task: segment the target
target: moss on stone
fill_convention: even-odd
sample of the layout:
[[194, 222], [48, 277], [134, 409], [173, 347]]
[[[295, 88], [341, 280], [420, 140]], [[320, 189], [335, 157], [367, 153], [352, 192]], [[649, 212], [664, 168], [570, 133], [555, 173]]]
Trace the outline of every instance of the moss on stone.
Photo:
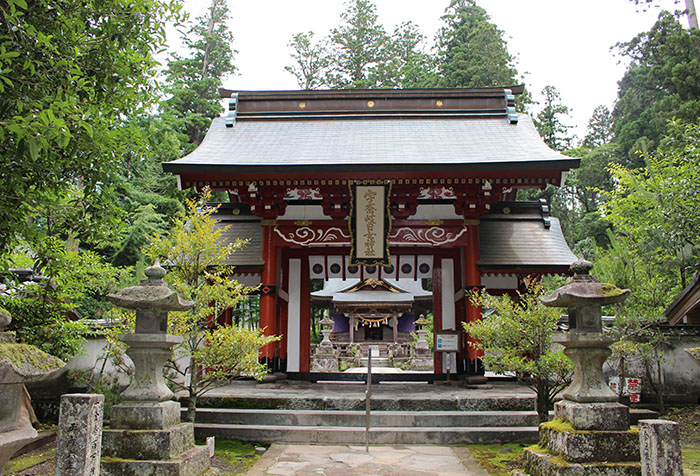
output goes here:
[[622, 295], [626, 292], [625, 291], [612, 284], [607, 283], [601, 285], [599, 290], [601, 294], [610, 297], [614, 297]]
[[692, 357], [700, 361], [700, 347], [693, 347], [695, 348], [691, 348], [685, 349], [685, 352], [689, 354]]
[[587, 431], [581, 430], [576, 430], [570, 423], [559, 418], [556, 418], [548, 422], [541, 424], [541, 428], [560, 432], [583, 433], [587, 433]]
[[34, 346], [25, 344], [7, 343], [0, 343], [0, 363], [4, 362], [13, 368], [16, 373], [22, 376], [33, 376], [46, 374], [59, 369], [65, 365], [61, 360], [42, 351]]

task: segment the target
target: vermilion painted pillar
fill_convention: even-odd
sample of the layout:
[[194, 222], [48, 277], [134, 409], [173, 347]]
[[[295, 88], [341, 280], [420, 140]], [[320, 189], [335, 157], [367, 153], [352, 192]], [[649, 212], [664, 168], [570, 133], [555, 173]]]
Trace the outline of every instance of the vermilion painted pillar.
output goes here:
[[[467, 231], [469, 239], [467, 247], [465, 249], [465, 276], [466, 290], [468, 291], [475, 287], [481, 287], [481, 275], [477, 267], [477, 263], [479, 259], [479, 228], [478, 224], [470, 224]], [[474, 306], [469, 300], [467, 303], [467, 321], [471, 322], [482, 319], [481, 306]], [[483, 352], [475, 350], [470, 344], [468, 353], [470, 361], [472, 361], [472, 368], [470, 369], [472, 373], [480, 367], [480, 363], [476, 362], [477, 359], [483, 356]], [[473, 338], [469, 337], [469, 342], [473, 342]]]
[[[260, 317], [260, 327], [263, 331], [264, 335], [272, 335], [276, 334], [276, 306], [277, 278], [277, 250], [273, 242], [273, 235], [274, 225], [267, 225], [263, 224], [262, 231], [262, 258], [264, 262], [264, 266], [261, 278]], [[274, 354], [275, 343], [271, 343], [261, 348], [260, 353], [260, 360], [272, 369], [272, 361]]]

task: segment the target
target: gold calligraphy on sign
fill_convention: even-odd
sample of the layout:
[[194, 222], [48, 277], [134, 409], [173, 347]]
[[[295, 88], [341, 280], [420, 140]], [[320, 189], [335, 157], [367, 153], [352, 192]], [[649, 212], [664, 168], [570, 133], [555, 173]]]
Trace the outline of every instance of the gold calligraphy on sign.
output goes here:
[[373, 265], [374, 264], [389, 265], [388, 236], [390, 229], [389, 199], [390, 193], [388, 184], [356, 184], [351, 184], [351, 204], [350, 227], [352, 244], [351, 261], [355, 264]]
[[369, 257], [376, 257], [377, 255], [375, 250], [376, 238], [375, 230], [376, 220], [376, 213], [377, 209], [375, 203], [376, 198], [378, 194], [375, 190], [368, 188], [363, 195], [365, 202], [364, 208], [366, 233], [364, 234], [365, 240], [364, 246], [365, 250], [365, 255]]

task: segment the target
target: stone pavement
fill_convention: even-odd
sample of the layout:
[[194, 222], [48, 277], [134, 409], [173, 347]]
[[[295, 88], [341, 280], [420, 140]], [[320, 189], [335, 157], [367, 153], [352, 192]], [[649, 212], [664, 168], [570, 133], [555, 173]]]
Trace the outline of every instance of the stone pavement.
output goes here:
[[357, 445], [295, 445], [273, 444], [251, 469], [245, 475], [250, 476], [276, 475], [283, 476], [464, 476], [489, 476], [475, 460], [467, 448], [457, 447], [418, 445], [413, 446], [395, 445], [382, 446], [376, 445], [370, 446], [369, 453], [365, 452], [365, 447]]

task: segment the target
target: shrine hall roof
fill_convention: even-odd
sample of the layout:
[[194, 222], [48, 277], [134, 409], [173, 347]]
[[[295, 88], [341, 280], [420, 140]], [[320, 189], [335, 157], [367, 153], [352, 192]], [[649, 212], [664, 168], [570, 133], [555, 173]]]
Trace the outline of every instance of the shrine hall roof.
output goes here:
[[[395, 90], [296, 92], [240, 92], [238, 98], [231, 115], [214, 119], [205, 138], [199, 147], [184, 158], [163, 164], [165, 171], [179, 173], [254, 173], [374, 171], [417, 171], [488, 170], [508, 168], [515, 170], [566, 170], [578, 166], [579, 160], [565, 156], [549, 148], [540, 137], [529, 116], [515, 113], [510, 90], [494, 89], [474, 90]], [[378, 103], [369, 110], [366, 104]]]
[[536, 270], [541, 269], [566, 271], [577, 258], [567, 245], [558, 219], [549, 216], [546, 207], [544, 212], [535, 210], [534, 203], [505, 202], [496, 204], [492, 213], [482, 216], [479, 224], [480, 242], [480, 258], [478, 262], [479, 269], [486, 272], [491, 269], [506, 270]]

